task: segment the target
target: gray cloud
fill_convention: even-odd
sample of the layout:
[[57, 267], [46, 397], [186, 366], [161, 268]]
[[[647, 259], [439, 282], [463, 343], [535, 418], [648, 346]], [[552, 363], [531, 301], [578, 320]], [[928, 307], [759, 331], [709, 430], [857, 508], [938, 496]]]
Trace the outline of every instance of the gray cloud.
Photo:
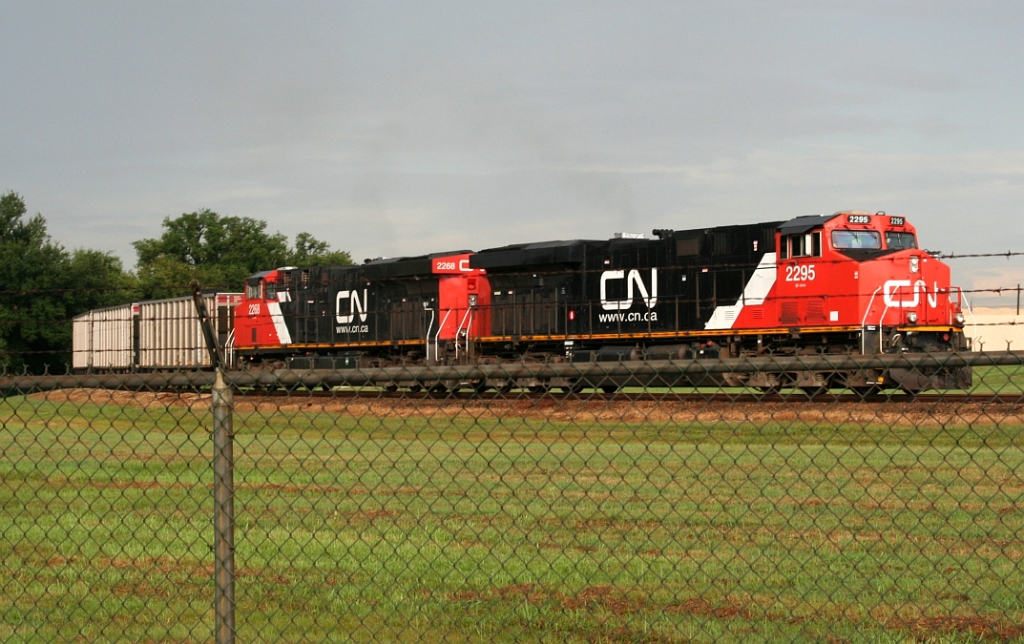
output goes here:
[[917, 223], [927, 246], [965, 252], [1024, 245], [1022, 190], [1024, 55], [1018, 33], [1024, 11], [1019, 3], [894, 2], [818, 3], [433, 3], [5, 3], [0, 40], [0, 188], [20, 191], [63, 243], [115, 250], [132, 264], [131, 240], [156, 235], [163, 217], [208, 206], [225, 214], [256, 216], [289, 235], [306, 229], [359, 257], [490, 246], [540, 238], [566, 238], [789, 217], [850, 207], [901, 212]]

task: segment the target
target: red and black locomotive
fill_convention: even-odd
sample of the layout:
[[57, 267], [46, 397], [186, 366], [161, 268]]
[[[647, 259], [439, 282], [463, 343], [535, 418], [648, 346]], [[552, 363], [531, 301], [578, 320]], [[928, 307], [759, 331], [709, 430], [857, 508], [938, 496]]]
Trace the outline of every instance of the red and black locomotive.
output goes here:
[[[244, 300], [235, 312], [237, 354], [253, 367], [331, 368], [519, 362], [587, 362], [758, 356], [836, 355], [952, 351], [967, 349], [959, 289], [951, 285], [949, 267], [919, 247], [916, 231], [903, 217], [842, 211], [833, 215], [800, 217], [787, 221], [681, 231], [655, 230], [652, 237], [619, 235], [612, 239], [556, 241], [374, 261], [355, 266], [284, 268], [255, 275], [247, 280]], [[911, 391], [970, 387], [970, 369], [934, 369], [928, 373], [895, 369], [723, 375], [720, 383], [768, 388], [799, 387], [807, 389], [901, 387]], [[517, 383], [471, 383], [480, 386], [581, 387], [588, 382], [531, 380]], [[410, 382], [395, 385], [422, 386], [434, 383]]]

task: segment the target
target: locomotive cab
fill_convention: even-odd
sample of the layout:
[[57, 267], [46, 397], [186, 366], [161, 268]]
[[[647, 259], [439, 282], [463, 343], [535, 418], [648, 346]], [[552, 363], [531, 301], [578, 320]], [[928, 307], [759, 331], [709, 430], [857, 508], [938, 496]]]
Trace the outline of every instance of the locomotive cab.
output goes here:
[[777, 291], [780, 324], [787, 326], [859, 327], [862, 336], [861, 353], [881, 353], [902, 350], [948, 351], [967, 347], [963, 332], [962, 296], [959, 288], [950, 285], [950, 268], [919, 246], [916, 229], [903, 217], [854, 211], [837, 213], [831, 216], [801, 217], [782, 224], [777, 235]]
[[241, 304], [235, 310], [235, 343], [240, 346], [278, 347], [290, 344], [291, 338], [281, 310], [281, 302], [290, 301], [287, 280], [287, 267], [274, 270], [259, 272], [246, 279], [244, 292]]

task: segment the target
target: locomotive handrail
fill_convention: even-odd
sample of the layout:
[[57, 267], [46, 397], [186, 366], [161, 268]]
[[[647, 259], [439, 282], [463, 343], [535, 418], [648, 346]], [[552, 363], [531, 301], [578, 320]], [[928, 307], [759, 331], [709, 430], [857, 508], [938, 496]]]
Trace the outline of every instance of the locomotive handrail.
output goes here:
[[[431, 316], [425, 336], [426, 337], [427, 361], [428, 365], [431, 361], [430, 348], [430, 336], [435, 318], [435, 309], [426, 309], [431, 311]], [[427, 304], [425, 302], [423, 307], [427, 308]], [[434, 358], [436, 361], [436, 353]]]
[[[458, 359], [459, 351], [459, 335], [462, 331], [463, 327], [468, 319], [471, 317], [472, 312], [472, 308], [469, 306], [455, 333], [455, 338], [456, 360]], [[466, 350], [468, 353], [469, 338], [468, 327], [467, 325], [466, 344]]]
[[229, 368], [235, 368], [235, 357], [234, 346], [235, 330], [231, 329], [228, 334], [225, 344], [225, 360]]
[[452, 309], [449, 309], [440, 323], [437, 331], [434, 337], [434, 360], [437, 361], [438, 352], [439, 346], [439, 337], [442, 330], [446, 322], [452, 311]]
[[866, 307], [864, 315], [862, 319], [862, 332], [861, 337], [862, 355], [866, 355], [866, 319], [870, 312], [873, 299], [882, 288], [881, 286], [878, 286], [872, 294], [867, 307]]
[[883, 335], [882, 331], [884, 319], [890, 305], [886, 304], [881, 315], [879, 319], [878, 325], [879, 329], [879, 353], [884, 352], [883, 341]]
[[967, 310], [971, 317], [972, 323], [972, 332], [976, 334], [977, 332], [977, 323], [971, 306], [969, 301], [964, 293], [960, 287], [957, 287], [960, 292], [961, 301], [966, 305]]

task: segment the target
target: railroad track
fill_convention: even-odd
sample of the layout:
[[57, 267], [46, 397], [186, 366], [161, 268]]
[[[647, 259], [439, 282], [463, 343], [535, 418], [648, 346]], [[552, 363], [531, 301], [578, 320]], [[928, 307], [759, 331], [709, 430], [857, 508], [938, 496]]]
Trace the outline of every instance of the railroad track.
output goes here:
[[546, 401], [617, 402], [690, 402], [755, 404], [759, 403], [826, 404], [892, 404], [921, 406], [938, 404], [1015, 405], [1024, 406], [1024, 392], [989, 394], [926, 392], [915, 395], [897, 391], [864, 396], [853, 393], [826, 392], [812, 395], [799, 391], [776, 393], [726, 392], [623, 392], [609, 393], [587, 390], [577, 393], [515, 391], [507, 392], [484, 392], [460, 391], [433, 392], [391, 391], [367, 388], [358, 390], [346, 389], [307, 391], [309, 390], [242, 391], [236, 392], [236, 399], [268, 398], [278, 400], [305, 400], [314, 399], [431, 401], [436, 402], [497, 401], [512, 402], [528, 400], [538, 402]]

